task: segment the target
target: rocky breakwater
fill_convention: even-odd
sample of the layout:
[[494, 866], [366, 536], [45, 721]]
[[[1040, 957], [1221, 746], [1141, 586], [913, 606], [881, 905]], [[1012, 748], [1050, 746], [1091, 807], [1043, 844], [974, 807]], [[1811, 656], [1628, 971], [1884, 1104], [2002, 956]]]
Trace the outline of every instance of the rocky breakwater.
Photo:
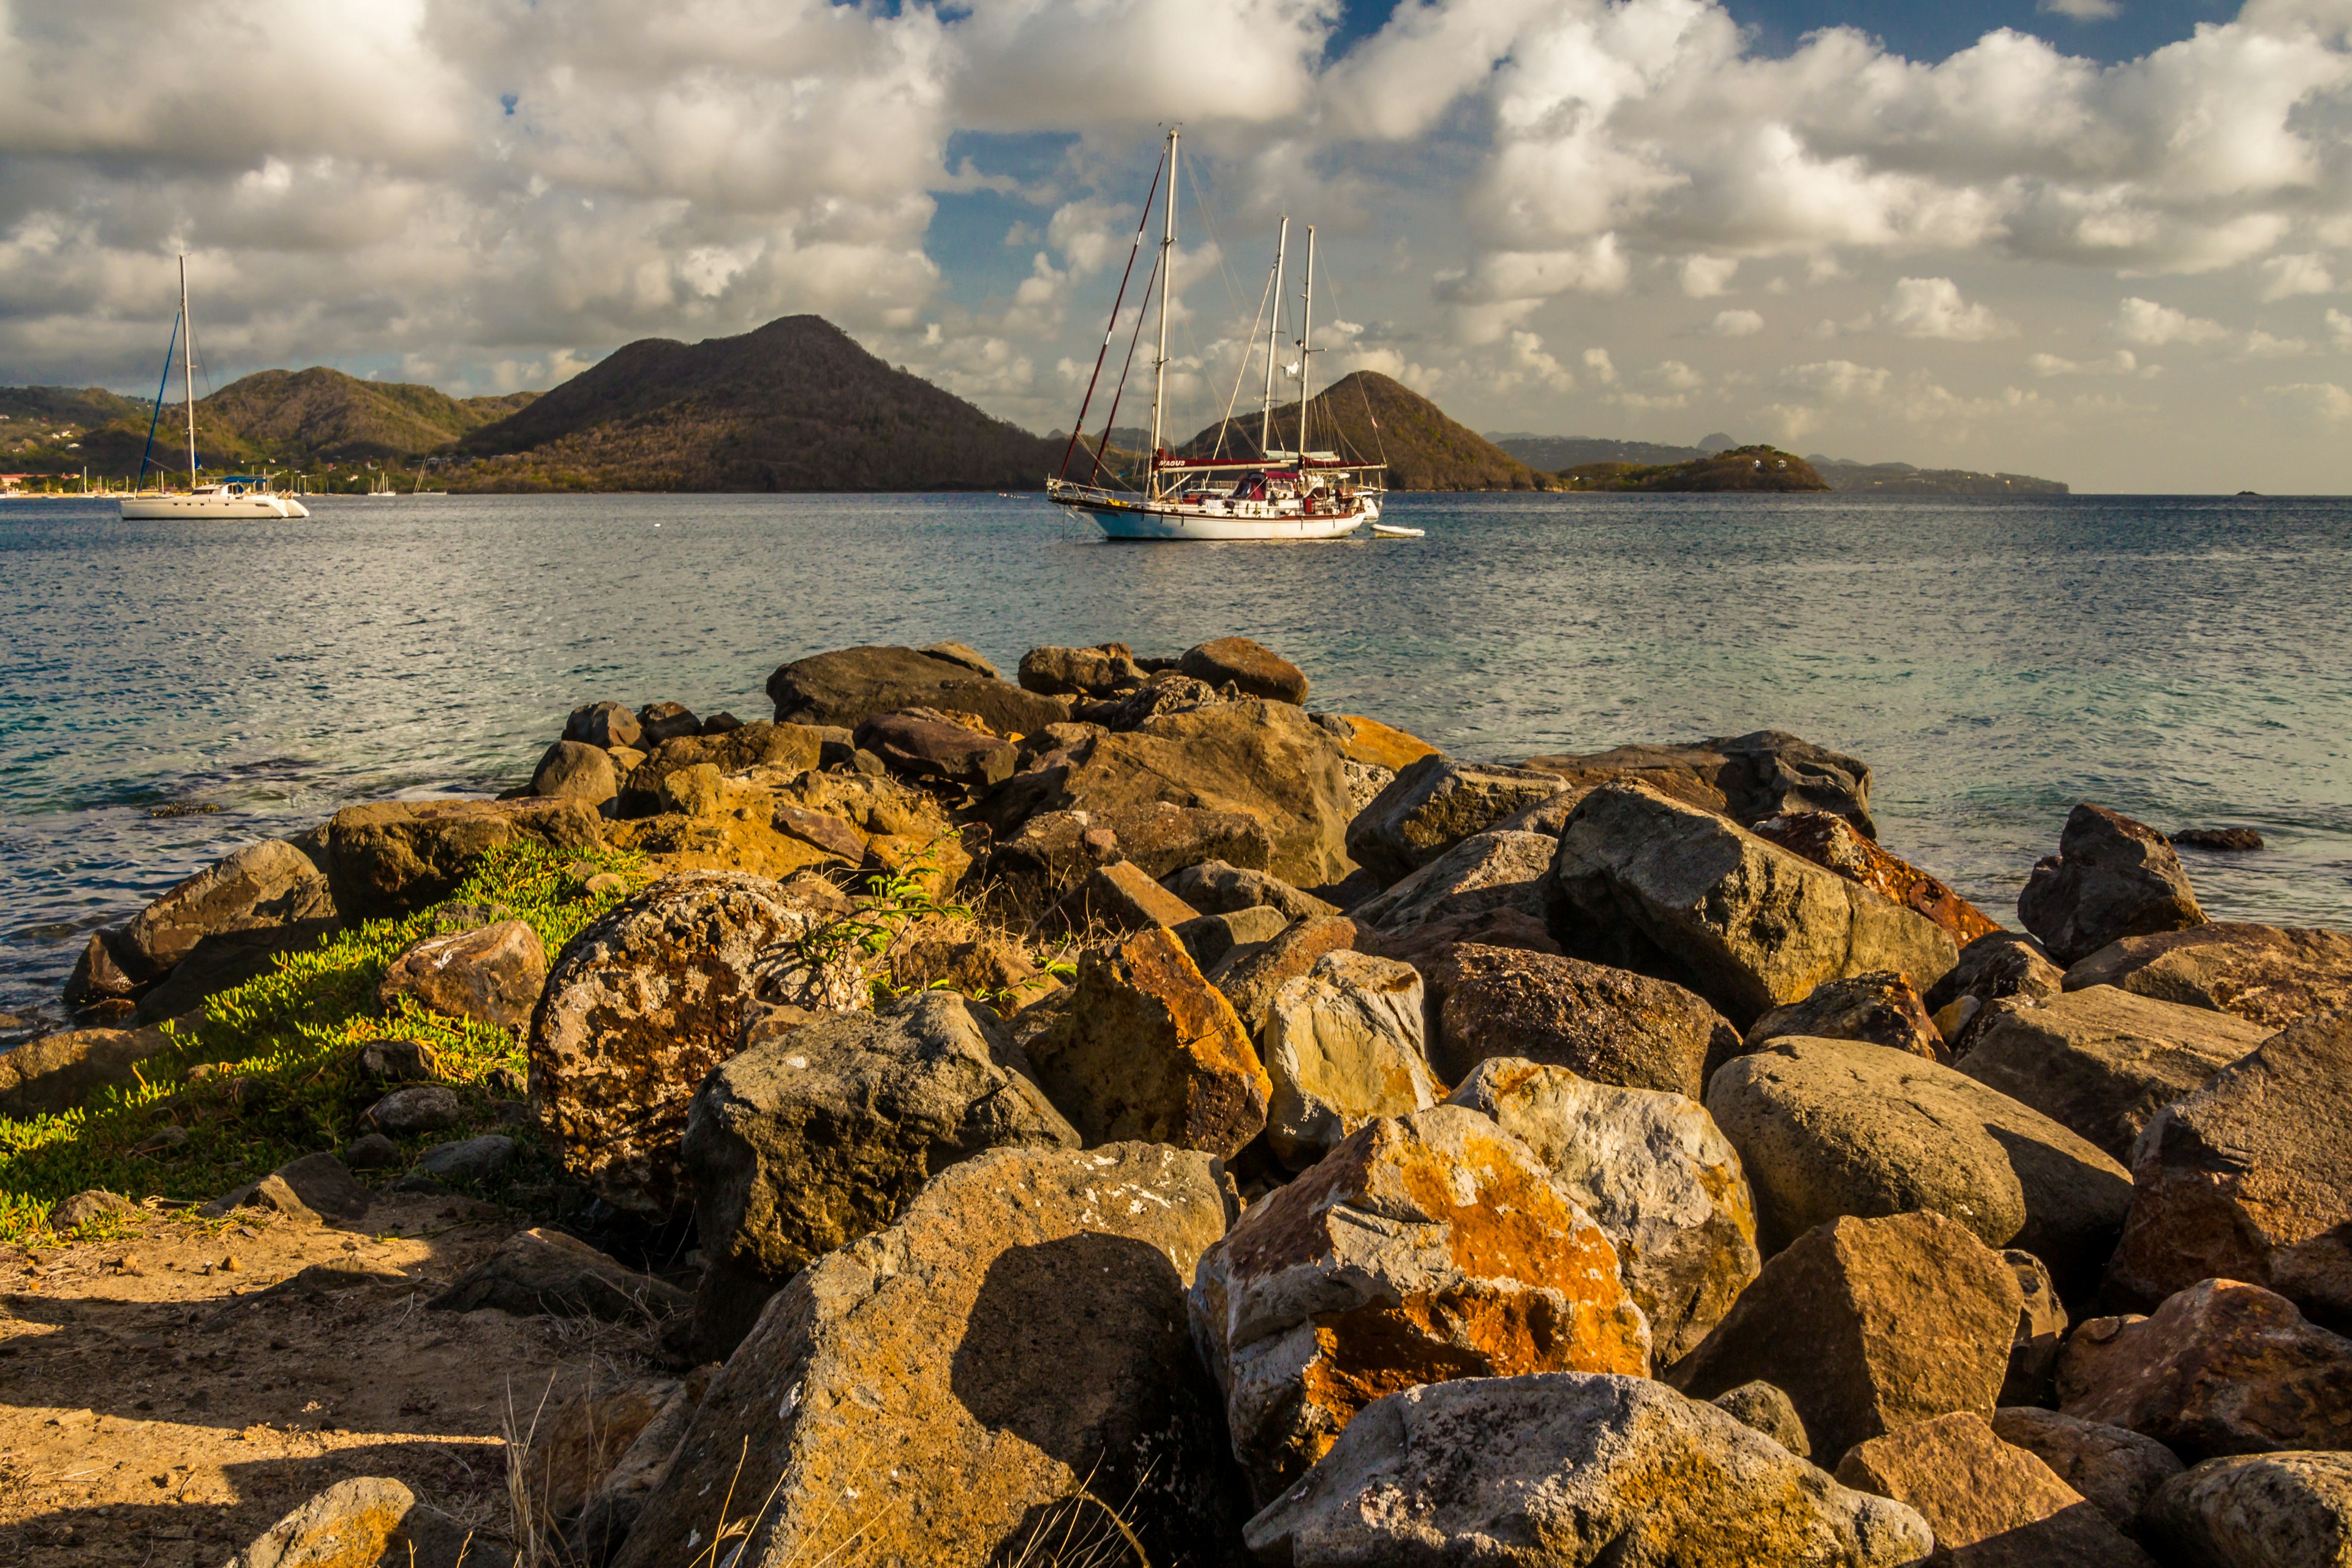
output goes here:
[[[388, 1019], [435, 1008], [528, 1062], [528, 1112], [496, 1140], [551, 1168], [581, 1234], [685, 1260], [653, 1280], [555, 1227], [527, 1233], [460, 1283], [450, 1309], [648, 1317], [656, 1366], [549, 1413], [551, 1439], [516, 1463], [541, 1489], [514, 1531], [590, 1561], [1410, 1564], [2344, 1563], [2352, 1536], [2352, 970], [2341, 935], [2207, 923], [2168, 843], [2115, 812], [2084, 806], [2027, 883], [2011, 931], [1876, 842], [1867, 765], [1780, 731], [1508, 763], [1454, 758], [1364, 716], [1314, 712], [1307, 673], [1245, 638], [1158, 657], [1119, 645], [1030, 649], [1012, 681], [961, 645], [824, 652], [775, 670], [772, 721], [585, 703], [509, 801], [365, 806], [179, 890], [89, 960], [137, 1010], [144, 963], [208, 921], [228, 934], [410, 921], [362, 1003]], [[469, 1102], [450, 1058], [373, 1045], [386, 1092], [344, 1127], [346, 1161], [388, 1174]], [[526, 851], [541, 864], [578, 854], [580, 912], [542, 952], [527, 921], [446, 902], [469, 864]], [[148, 1047], [100, 1028], [0, 1058], [0, 1091], [47, 1107], [131, 1072]], [[364, 1212], [372, 1197], [323, 1149], [230, 1197], [249, 1205]], [[329, 1489], [278, 1531], [299, 1537], [341, 1507]]]

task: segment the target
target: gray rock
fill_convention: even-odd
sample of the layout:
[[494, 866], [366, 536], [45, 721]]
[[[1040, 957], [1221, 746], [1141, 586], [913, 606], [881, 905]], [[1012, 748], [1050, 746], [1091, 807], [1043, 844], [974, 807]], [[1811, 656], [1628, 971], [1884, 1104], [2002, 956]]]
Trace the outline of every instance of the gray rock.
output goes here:
[[1789, 1395], [1818, 1456], [1841, 1457], [1856, 1443], [1912, 1423], [1962, 1409], [1990, 1415], [2002, 1378], [2021, 1304], [2016, 1280], [2006, 1262], [1958, 1224], [1934, 1213], [1911, 1213], [1876, 1219], [1840, 1219], [1808, 1233], [1773, 1258], [1700, 1345], [1664, 1373], [1669, 1382], [1695, 1398], [1709, 1398], [1755, 1380], [1769, 1381]]
[[1948, 1051], [1920, 996], [1903, 974], [1881, 971], [1825, 982], [1801, 1000], [1772, 1008], [1746, 1031], [1744, 1044], [1752, 1047], [1783, 1037], [1849, 1039], [1877, 1044], [1932, 1060], [1947, 1060]]
[[1127, 808], [1085, 812], [1049, 811], [1031, 817], [992, 848], [982, 875], [992, 909], [1016, 923], [1037, 921], [1076, 889], [1098, 867], [1116, 862], [1129, 863], [1148, 876], [1166, 879], [1201, 862], [1267, 862], [1273, 847], [1264, 825], [1244, 812], [1188, 808], [1156, 801]]
[[1204, 974], [1237, 949], [1255, 949], [1280, 935], [1292, 922], [1279, 909], [1261, 905], [1222, 913], [1198, 915], [1171, 928]]
[[1002, 679], [1000, 671], [993, 664], [969, 645], [958, 641], [949, 640], [927, 645], [918, 651], [929, 657], [962, 666], [987, 679]]
[[430, 1081], [437, 1076], [437, 1057], [425, 1043], [406, 1037], [382, 1037], [369, 1041], [362, 1049], [357, 1062], [362, 1073], [371, 1080], [382, 1083], [404, 1083]]
[[368, 1132], [352, 1140], [345, 1147], [342, 1157], [345, 1165], [352, 1171], [386, 1169], [401, 1163], [397, 1145], [379, 1132]]
[[992, 733], [977, 731], [944, 717], [918, 710], [876, 715], [861, 723], [855, 731], [855, 744], [877, 755], [893, 773], [913, 780], [984, 789], [1005, 781], [1014, 771], [1015, 758], [1013, 743]]
[[2313, 1015], [2284, 1030], [2154, 1118], [2133, 1153], [2134, 1198], [2124, 1235], [2109, 1269], [2108, 1282], [2122, 1299], [2152, 1302], [2210, 1277], [2264, 1284], [2332, 1328], [2352, 1329], [2352, 1011]]
[[414, 1171], [443, 1182], [479, 1183], [494, 1178], [511, 1162], [517, 1147], [513, 1140], [500, 1135], [487, 1135], [439, 1144], [427, 1149], [415, 1163]]
[[1496, 910], [1512, 910], [1541, 920], [1548, 905], [1548, 875], [1558, 846], [1556, 838], [1536, 834], [1499, 831], [1473, 835], [1351, 911], [1351, 918], [1385, 933], [1401, 933], [1438, 921], [1467, 919]]
[[562, 853], [576, 853], [602, 843], [604, 820], [589, 802], [520, 798], [502, 801], [460, 800], [387, 801], [347, 807], [337, 813], [328, 829], [328, 876], [337, 910], [345, 921], [361, 921], [412, 913], [448, 898], [481, 855], [499, 845], [522, 842]]
[[351, 1222], [363, 1218], [372, 1202], [371, 1195], [342, 1163], [331, 1154], [313, 1152], [279, 1166], [269, 1178], [282, 1184], [307, 1208], [328, 1221]]
[[1274, 996], [1262, 1036], [1264, 1063], [1271, 1084], [1265, 1136], [1276, 1156], [1294, 1171], [1318, 1163], [1344, 1138], [1375, 1117], [1409, 1114], [1435, 1105], [1439, 1093], [1424, 1056], [1421, 976], [1407, 964], [1343, 950], [1324, 955], [1307, 974], [1286, 984]]
[[1507, 1058], [1481, 1061], [1454, 1092], [1450, 1102], [1480, 1110], [1523, 1142], [1550, 1172], [1556, 1184], [1598, 1223], [1617, 1250], [1622, 1276], [1650, 1324], [1657, 1362], [1666, 1365], [1696, 1346], [1759, 1270], [1754, 1207], [1738, 1156], [1702, 1106], [1682, 1095], [1622, 1088], [1589, 1081], [1569, 1069]]
[[2095, 952], [2064, 972], [2063, 987], [2070, 992], [2106, 984], [2157, 1000], [2227, 1013], [2276, 1029], [2314, 1012], [2352, 1007], [2352, 935], [2336, 931], [2214, 921], [2181, 931], [2123, 938]]
[[1639, 782], [1672, 797], [1719, 812], [1746, 826], [1777, 816], [1819, 811], [1843, 818], [1866, 837], [1875, 838], [1875, 828], [1867, 807], [1872, 772], [1865, 763], [1783, 731], [1763, 731], [1684, 745], [1635, 744], [1591, 754], [1529, 757], [1523, 765], [1556, 773], [1574, 785], [1587, 788], [1617, 782]]
[[1049, 696], [1107, 698], [1118, 696], [1143, 685], [1148, 675], [1129, 654], [1111, 646], [1091, 647], [1040, 647], [1024, 652], [1018, 666], [1017, 681], [1024, 689]]
[[1183, 867], [1162, 879], [1169, 890], [1204, 914], [1235, 913], [1244, 910], [1265, 908], [1278, 911], [1287, 921], [1339, 913], [1338, 908], [1261, 869], [1249, 869], [1216, 858]]
[[600, 746], [565, 739], [551, 745], [535, 768], [529, 793], [540, 797], [580, 799], [599, 805], [618, 796], [621, 778], [610, 753]]
[[2304, 1451], [2212, 1459], [2165, 1482], [2151, 1504], [2147, 1517], [2150, 1534], [2174, 1552], [2187, 1568], [2340, 1568], [2352, 1559], [2352, 1453]]
[[1948, 1068], [1882, 1047], [1846, 1041], [1790, 1039], [1728, 1063], [1709, 1085], [1706, 1108], [1739, 1152], [1758, 1203], [1760, 1233], [1768, 1254], [1811, 1227], [1841, 1215], [1876, 1216], [1928, 1209], [1958, 1219], [1990, 1247], [2020, 1246], [2043, 1260], [2069, 1293], [2088, 1289], [2119, 1232], [2132, 1198], [2128, 1173], [2098, 1149], [2046, 1117]]
[[129, 1029], [98, 1028], [74, 1030], [43, 1037], [0, 1053], [0, 1114], [21, 1119], [57, 1114], [83, 1106], [102, 1089], [131, 1087], [139, 1081], [137, 1064], [169, 1047], [170, 1039], [160, 1027]]
[[1763, 1381], [1751, 1381], [1717, 1395], [1708, 1402], [1753, 1429], [1763, 1433], [1798, 1458], [1809, 1458], [1811, 1449], [1801, 1421], [1787, 1394], [1773, 1384]]
[[1589, 794], [1568, 820], [1550, 874], [1559, 899], [1554, 929], [1570, 951], [1679, 980], [1715, 1005], [1737, 1026], [1751, 1023], [1773, 1006], [1801, 999], [1823, 982], [1876, 971], [1900, 972], [1916, 987], [1930, 986], [1954, 966], [1957, 952], [1949, 934], [1926, 917], [1768, 843], [1715, 815], [1638, 785], [1611, 784]]
[[518, 1232], [426, 1305], [435, 1310], [463, 1311], [491, 1308], [518, 1316], [551, 1315], [631, 1322], [658, 1318], [686, 1307], [688, 1298], [676, 1287], [632, 1269], [583, 1241], [554, 1229], [537, 1228]]
[[826, 1017], [748, 1048], [716, 1069], [696, 1095], [682, 1149], [706, 1264], [694, 1338], [704, 1359], [723, 1359], [749, 1331], [766, 1299], [813, 1260], [892, 1224], [926, 1181], [949, 1165], [996, 1147], [1076, 1148], [1080, 1138], [1032, 1080], [1027, 1063], [989, 1012], [952, 993], [926, 991], [877, 1014]]
[[1433, 752], [1406, 765], [1348, 826], [1348, 853], [1385, 883], [1396, 883], [1472, 836], [1485, 833], [1526, 807], [1564, 792], [1568, 787], [1558, 775], [1537, 770], [1462, 763]]
[[2118, 939], [2174, 931], [2203, 924], [2205, 920], [2170, 843], [2158, 831], [2115, 812], [2086, 803], [2074, 806], [2062, 833], [2059, 854], [2037, 864], [2018, 900], [2020, 920], [2060, 964], [2073, 964]]
[[1973, 996], [1986, 1004], [2013, 996], [2035, 1000], [2058, 995], [2063, 988], [2063, 969], [2052, 963], [2036, 940], [2021, 933], [2001, 931], [1981, 936], [1961, 946], [1953, 970], [1925, 993], [1924, 1000], [1932, 1010], [1939, 1011], [1962, 995]]
[[142, 910], [110, 944], [131, 980], [151, 983], [191, 957], [205, 940], [294, 927], [310, 941], [334, 926], [338, 910], [326, 879], [309, 857], [289, 842], [272, 839], [247, 846], [174, 886]]
[[1602, 1083], [1675, 1093], [1696, 1100], [1704, 1089], [1703, 1063], [1738, 1039], [1728, 1024], [1698, 996], [1669, 982], [1571, 958], [1508, 948], [1460, 944], [1431, 970], [1429, 977], [1437, 1027], [1430, 1056], [1440, 1076], [1458, 1083], [1483, 1059], [1505, 1056], [1569, 1068]]
[[641, 727], [635, 714], [623, 703], [609, 700], [586, 704], [573, 710], [568, 718], [562, 740], [604, 749], [618, 747], [636, 747], [641, 737]]
[[645, 704], [636, 713], [642, 731], [639, 744], [652, 752], [669, 740], [699, 735], [702, 727], [700, 719], [682, 704], [667, 700]]
[[1998, 1001], [1971, 1026], [1971, 1046], [1958, 1070], [2059, 1121], [2119, 1160], [2127, 1160], [2143, 1129], [2161, 1109], [2200, 1088], [2220, 1070], [2249, 1054], [2271, 1034], [2267, 1027], [2225, 1014], [2140, 997], [2103, 985], [2029, 1003], [2021, 1000]]
[[2050, 1405], [2055, 1404], [2054, 1372], [2070, 1320], [2047, 1265], [2029, 1251], [2005, 1248], [2001, 1255], [2016, 1274], [2022, 1300], [2017, 1331], [2000, 1397], [2002, 1406]]
[[110, 1220], [129, 1220], [138, 1217], [142, 1212], [136, 1205], [121, 1195], [101, 1190], [93, 1189], [79, 1192], [54, 1205], [47, 1215], [48, 1228], [61, 1235]]
[[454, 1518], [418, 1502], [405, 1484], [389, 1478], [359, 1478], [330, 1487], [279, 1521], [231, 1560], [230, 1568], [503, 1568], [510, 1557]]
[[2072, 1416], [2052, 1409], [2006, 1405], [1994, 1413], [1992, 1426], [2003, 1441], [2033, 1454], [2126, 1533], [2138, 1535], [2143, 1513], [2159, 1488], [2185, 1467], [2161, 1442], [2127, 1429]]
[[1185, 1331], [1182, 1281], [1227, 1220], [1212, 1157], [1151, 1145], [1115, 1144], [1087, 1151], [992, 1149], [942, 1171], [890, 1228], [822, 1257], [777, 1296], [711, 1385], [667, 1473], [649, 1492], [616, 1568], [671, 1568], [731, 1485], [753, 1521], [740, 1563], [982, 1563], [1031, 1545], [1030, 1562], [1053, 1560], [1032, 1535], [1077, 1489], [1115, 1500], [1150, 1562], [1193, 1561], [1202, 1545], [1232, 1540], [1244, 1510], [1225, 1457], [1214, 1399]]
[[443, 1131], [463, 1120], [463, 1107], [454, 1090], [441, 1084], [420, 1084], [395, 1090], [377, 1100], [361, 1118], [375, 1129], [395, 1138]]
[[808, 726], [854, 727], [877, 714], [917, 706], [975, 714], [999, 733], [1024, 733], [1071, 718], [1067, 700], [1023, 690], [1019, 686], [982, 675], [959, 658], [936, 656], [904, 647], [866, 646], [824, 653], [784, 664], [765, 683], [778, 721]]
[[1923, 1559], [1934, 1542], [1928, 1526], [1907, 1506], [1851, 1490], [1728, 1414], [1638, 1377], [1560, 1373], [1415, 1386], [1385, 1397], [1360, 1413], [1314, 1469], [1249, 1522], [1245, 1541], [1261, 1560], [1306, 1568], [1440, 1568], [1487, 1563], [1555, 1568], [1603, 1564], [1739, 1568], [1764, 1563], [1903, 1564]]
[[519, 1031], [527, 1026], [547, 980], [549, 960], [537, 932], [522, 920], [504, 920], [473, 930], [425, 939], [401, 952], [387, 967], [375, 993], [378, 1005], [391, 1011], [403, 997], [433, 1013]]
[[769, 1003], [843, 1011], [866, 1002], [863, 980], [845, 956], [815, 972], [798, 943], [835, 916], [813, 887], [731, 872], [688, 872], [659, 879], [599, 918], [567, 943], [554, 963], [530, 1035], [530, 1093], [551, 1146], [570, 1173], [607, 1202], [634, 1213], [667, 1215], [681, 1200], [677, 1149], [694, 1093], [712, 1068], [740, 1049], [748, 1028]]
[[1297, 667], [1247, 637], [1229, 637], [1209, 640], [1187, 650], [1177, 661], [1179, 673], [1218, 689], [1231, 684], [1244, 695], [1294, 704], [1304, 703], [1309, 689], [1308, 679]]
[[1254, 1039], [1262, 1029], [1269, 1007], [1282, 986], [1307, 973], [1326, 953], [1355, 948], [1361, 929], [1349, 916], [1317, 917], [1293, 923], [1265, 943], [1234, 948], [1206, 973], [1209, 981], [1232, 1006], [1245, 1034]]

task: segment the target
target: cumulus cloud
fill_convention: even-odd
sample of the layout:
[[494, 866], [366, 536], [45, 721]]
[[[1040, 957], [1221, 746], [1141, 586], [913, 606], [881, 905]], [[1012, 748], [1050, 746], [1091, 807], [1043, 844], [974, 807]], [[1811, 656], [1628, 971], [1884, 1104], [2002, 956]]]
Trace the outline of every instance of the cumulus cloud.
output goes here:
[[2340, 351], [2352, 351], [2352, 314], [2329, 308], [2326, 314], [2326, 322], [2330, 331], [2333, 347]]
[[2333, 292], [2336, 286], [2326, 258], [2313, 252], [2276, 257], [2263, 262], [2259, 269], [2263, 279], [2259, 297], [2267, 303], [2299, 296]]
[[1718, 296], [1726, 292], [1740, 264], [1738, 258], [1710, 256], [1700, 254], [1685, 258], [1680, 268], [1681, 289], [1688, 296], [1695, 299], [1706, 299]]
[[2045, 14], [2055, 15], [2078, 22], [2094, 22], [2112, 19], [2121, 15], [2123, 7], [2118, 0], [2037, 0], [2037, 10]]
[[2126, 375], [2154, 374], [2156, 366], [2143, 367], [2136, 355], [2125, 348], [2104, 359], [2086, 361], [2076, 361], [2045, 353], [2037, 353], [2030, 356], [2028, 363], [2037, 375], [2044, 377], [2082, 375]]
[[1761, 314], [1752, 310], [1735, 309], [1720, 311], [1714, 318], [1708, 330], [1715, 335], [1724, 337], [1741, 337], [1752, 335], [1761, 331], [1765, 323]]
[[2122, 300], [2113, 331], [2126, 341], [2147, 348], [2177, 343], [2205, 344], [2228, 337], [2228, 330], [2217, 321], [2190, 316], [2180, 310], [2142, 298], [2129, 297]]
[[1780, 379], [1782, 385], [1833, 401], [1844, 401], [1883, 395], [1892, 378], [1892, 372], [1883, 368], [1868, 367], [1845, 359], [1795, 365], [1782, 372]]
[[2259, 400], [2264, 405], [2306, 422], [2317, 425], [2335, 425], [2352, 421], [2352, 392], [2335, 383], [2297, 383], [2263, 387]]
[[1886, 321], [1891, 330], [1906, 337], [1965, 342], [1979, 342], [2014, 332], [2014, 327], [1998, 317], [1984, 304], [1966, 302], [1954, 280], [1945, 278], [1905, 278], [1898, 280], [1886, 308]]

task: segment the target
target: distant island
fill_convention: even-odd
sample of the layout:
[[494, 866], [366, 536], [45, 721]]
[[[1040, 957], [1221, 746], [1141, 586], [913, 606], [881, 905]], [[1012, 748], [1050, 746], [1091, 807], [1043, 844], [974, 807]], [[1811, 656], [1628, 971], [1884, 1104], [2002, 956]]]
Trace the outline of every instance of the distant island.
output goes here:
[[[690, 344], [654, 338], [629, 343], [551, 391], [457, 398], [428, 386], [363, 380], [333, 369], [268, 370], [243, 377], [197, 403], [198, 453], [206, 473], [262, 470], [298, 474], [308, 491], [429, 488], [455, 492], [1036, 490], [1070, 446], [1066, 432], [1039, 437], [877, 357], [822, 317], [799, 314], [740, 335]], [[1308, 405], [1312, 445], [1385, 467], [1393, 490], [1811, 491], [1911, 495], [2066, 494], [2064, 484], [2029, 477], [1807, 458], [1711, 434], [1696, 447], [1516, 432], [1482, 437], [1393, 378], [1360, 369], [1322, 390]], [[152, 403], [101, 388], [0, 387], [0, 468], [42, 478], [121, 480], [139, 474], [153, 413]], [[1183, 455], [1258, 456], [1259, 415], [1253, 411], [1171, 445]], [[1110, 430], [1103, 458], [1111, 472], [1139, 473], [1149, 433], [1130, 424]], [[159, 436], [152, 460], [168, 473], [185, 461], [177, 439]], [[1297, 403], [1275, 410], [1276, 445], [1296, 441]], [[1104, 439], [1098, 428], [1081, 438], [1085, 454]]]

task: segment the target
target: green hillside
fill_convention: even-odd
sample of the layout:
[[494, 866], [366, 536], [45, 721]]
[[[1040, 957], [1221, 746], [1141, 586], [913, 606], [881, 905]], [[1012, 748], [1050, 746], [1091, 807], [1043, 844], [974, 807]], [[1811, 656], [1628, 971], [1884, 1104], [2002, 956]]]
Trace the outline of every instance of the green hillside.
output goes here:
[[[1358, 371], [1339, 380], [1310, 401], [1309, 442], [1314, 450], [1330, 449], [1358, 459], [1388, 463], [1388, 487], [1401, 490], [1524, 489], [1541, 488], [1542, 482], [1528, 467], [1475, 432], [1449, 418], [1432, 402], [1378, 372]], [[1181, 449], [1185, 456], [1257, 457], [1260, 416], [1255, 412], [1203, 430]], [[1274, 445], [1283, 448], [1297, 441], [1298, 405], [1295, 401], [1274, 411]]]
[[1561, 488], [1582, 491], [1698, 492], [1759, 491], [1793, 492], [1827, 491], [1832, 488], [1805, 458], [1764, 445], [1734, 447], [1710, 456], [1674, 464], [1643, 465], [1618, 462], [1590, 463], [1563, 470], [1557, 476]]

